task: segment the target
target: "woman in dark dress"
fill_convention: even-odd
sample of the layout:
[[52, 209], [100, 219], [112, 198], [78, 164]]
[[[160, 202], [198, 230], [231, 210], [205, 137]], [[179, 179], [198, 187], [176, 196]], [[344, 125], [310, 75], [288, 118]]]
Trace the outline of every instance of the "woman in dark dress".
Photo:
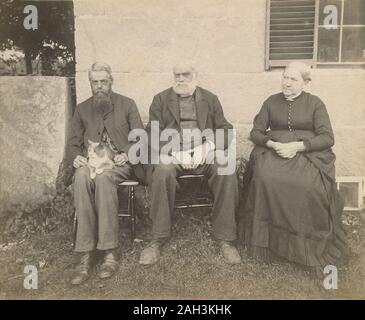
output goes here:
[[310, 267], [317, 271], [329, 264], [336, 265], [347, 258], [347, 243], [341, 220], [343, 205], [335, 184], [335, 155], [331, 148], [334, 144], [334, 137], [329, 117], [325, 105], [318, 97], [303, 91], [304, 86], [310, 79], [310, 68], [301, 62], [294, 62], [284, 70], [282, 84], [282, 93], [273, 95], [268, 98], [255, 118], [250, 138], [256, 144], [251, 154], [246, 189], [242, 196], [241, 217], [239, 229], [240, 238], [247, 247], [249, 254], [266, 259], [276, 256]]

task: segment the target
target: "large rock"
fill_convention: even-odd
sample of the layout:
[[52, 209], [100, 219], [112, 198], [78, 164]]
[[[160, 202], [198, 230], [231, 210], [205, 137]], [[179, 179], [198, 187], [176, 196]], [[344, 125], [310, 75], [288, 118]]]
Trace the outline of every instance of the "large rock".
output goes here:
[[70, 96], [67, 78], [51, 77], [0, 77], [0, 176], [0, 215], [18, 205], [31, 209], [45, 201], [54, 187], [59, 165], [63, 157], [65, 138], [65, 119], [70, 106]]

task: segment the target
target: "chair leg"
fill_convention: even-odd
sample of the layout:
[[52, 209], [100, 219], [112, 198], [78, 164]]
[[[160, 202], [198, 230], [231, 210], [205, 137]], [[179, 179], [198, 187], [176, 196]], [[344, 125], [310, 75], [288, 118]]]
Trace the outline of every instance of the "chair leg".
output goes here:
[[134, 186], [130, 186], [129, 191], [130, 206], [129, 207], [130, 212], [129, 212], [131, 219], [131, 241], [133, 242], [135, 238], [136, 228], [136, 223], [135, 204], [134, 202], [135, 194]]
[[74, 250], [75, 248], [76, 243], [77, 227], [78, 223], [77, 218], [77, 213], [75, 209], [73, 217], [72, 235], [72, 246]]

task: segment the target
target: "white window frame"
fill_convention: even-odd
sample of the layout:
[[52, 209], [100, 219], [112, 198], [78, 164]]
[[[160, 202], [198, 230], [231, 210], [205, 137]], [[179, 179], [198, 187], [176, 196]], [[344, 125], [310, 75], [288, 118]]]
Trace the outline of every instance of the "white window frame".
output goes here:
[[[325, 28], [325, 26], [319, 24], [319, 16], [320, 0], [315, 0], [315, 10], [314, 29], [313, 52], [313, 59], [299, 59], [315, 68], [319, 66], [333, 66], [360, 65], [365, 65], [365, 62], [342, 62], [342, 54], [343, 32], [344, 28], [349, 27], [365, 27], [365, 25], [344, 25], [343, 23], [345, 6], [344, 5], [346, 0], [340, 0], [342, 7], [340, 20], [340, 24], [336, 26], [340, 28], [339, 51], [339, 61], [333, 62], [322, 62], [318, 61], [318, 34], [320, 28]], [[268, 70], [272, 67], [284, 67], [295, 59], [281, 60], [270, 60], [270, 19], [271, 11], [270, 0], [266, 0], [266, 33], [265, 56], [265, 70]]]

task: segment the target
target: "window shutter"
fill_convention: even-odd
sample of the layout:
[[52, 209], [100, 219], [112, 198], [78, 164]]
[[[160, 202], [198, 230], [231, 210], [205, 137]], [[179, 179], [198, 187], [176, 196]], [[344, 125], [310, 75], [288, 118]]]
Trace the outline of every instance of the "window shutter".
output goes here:
[[311, 65], [315, 64], [316, 58], [316, 47], [317, 37], [316, 33], [317, 23], [317, 6], [318, 4], [316, 0], [268, 0], [267, 21], [266, 63], [266, 69], [273, 67], [278, 67], [285, 66], [293, 60], [301, 60]]

